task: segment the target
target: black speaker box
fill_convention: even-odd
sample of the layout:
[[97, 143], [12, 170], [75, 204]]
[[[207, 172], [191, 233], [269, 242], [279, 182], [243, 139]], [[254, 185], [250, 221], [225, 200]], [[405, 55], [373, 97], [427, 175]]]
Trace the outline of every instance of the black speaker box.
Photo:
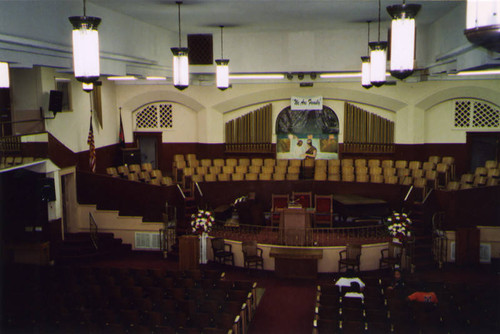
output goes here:
[[54, 113], [61, 112], [62, 110], [63, 92], [61, 91], [56, 90], [52, 90], [50, 91], [49, 102], [49, 111], [51, 111]]
[[56, 199], [55, 190], [54, 179], [52, 178], [40, 178], [38, 181], [38, 188], [40, 193], [40, 197], [42, 201], [47, 202], [55, 201]]
[[213, 39], [212, 34], [188, 34], [188, 47], [189, 51], [188, 56], [190, 65], [213, 65]]

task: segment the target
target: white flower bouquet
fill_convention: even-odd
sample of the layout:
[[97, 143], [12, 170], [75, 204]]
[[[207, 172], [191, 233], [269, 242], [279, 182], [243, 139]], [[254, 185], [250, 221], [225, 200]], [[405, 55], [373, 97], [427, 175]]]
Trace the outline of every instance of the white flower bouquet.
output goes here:
[[192, 214], [191, 218], [191, 222], [192, 232], [196, 234], [208, 233], [211, 230], [215, 220], [214, 217], [210, 211], [206, 210], [198, 210], [198, 212], [194, 214]]
[[397, 238], [402, 241], [406, 238], [411, 236], [411, 232], [409, 228], [412, 223], [410, 218], [404, 213], [393, 212], [392, 216], [386, 220], [389, 233], [391, 236]]

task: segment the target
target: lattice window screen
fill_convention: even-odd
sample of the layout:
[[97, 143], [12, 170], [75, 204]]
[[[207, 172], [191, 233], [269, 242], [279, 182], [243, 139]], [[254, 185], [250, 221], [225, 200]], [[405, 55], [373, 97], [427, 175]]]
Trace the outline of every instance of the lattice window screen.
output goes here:
[[171, 104], [159, 103], [154, 103], [147, 105], [137, 112], [135, 116], [136, 129], [169, 129], [173, 128], [173, 107]]
[[170, 104], [161, 104], [159, 105], [160, 109], [160, 127], [163, 128], [172, 128], [173, 126], [173, 114], [172, 105]]
[[455, 127], [462, 128], [467, 128], [470, 126], [471, 106], [471, 101], [456, 101], [455, 104]]
[[499, 127], [499, 110], [495, 110], [493, 107], [484, 103], [474, 102], [474, 110], [473, 127]]
[[145, 129], [152, 128], [157, 128], [157, 106], [155, 105], [147, 105], [143, 110], [138, 112], [136, 115], [136, 127], [139, 128]]
[[500, 128], [500, 112], [499, 108], [489, 103], [470, 100], [455, 100], [454, 126], [455, 128], [466, 129], [470, 128], [477, 129], [482, 129]]

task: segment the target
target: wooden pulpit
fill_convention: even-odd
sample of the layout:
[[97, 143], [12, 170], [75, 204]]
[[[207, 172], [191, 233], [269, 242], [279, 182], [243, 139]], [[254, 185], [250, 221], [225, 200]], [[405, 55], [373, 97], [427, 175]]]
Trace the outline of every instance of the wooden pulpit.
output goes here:
[[187, 270], [198, 269], [199, 265], [200, 250], [199, 239], [198, 235], [185, 235], [179, 237], [179, 270]]
[[307, 237], [307, 233], [306, 229], [311, 227], [310, 220], [310, 215], [308, 211], [304, 208], [286, 208], [281, 212], [280, 219], [279, 231], [280, 235], [280, 243], [287, 245], [302, 246], [306, 244]]

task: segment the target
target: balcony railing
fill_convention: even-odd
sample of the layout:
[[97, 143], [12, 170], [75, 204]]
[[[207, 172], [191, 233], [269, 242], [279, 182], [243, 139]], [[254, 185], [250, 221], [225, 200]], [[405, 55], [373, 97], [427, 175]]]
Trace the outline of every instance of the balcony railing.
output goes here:
[[255, 240], [259, 243], [292, 246], [322, 247], [331, 246], [340, 246], [349, 243], [372, 243], [385, 242], [390, 240], [386, 226], [382, 224], [352, 227], [320, 228], [292, 229], [282, 230], [277, 227], [246, 225], [226, 225], [216, 225], [210, 233], [210, 236], [239, 241], [251, 240]]

